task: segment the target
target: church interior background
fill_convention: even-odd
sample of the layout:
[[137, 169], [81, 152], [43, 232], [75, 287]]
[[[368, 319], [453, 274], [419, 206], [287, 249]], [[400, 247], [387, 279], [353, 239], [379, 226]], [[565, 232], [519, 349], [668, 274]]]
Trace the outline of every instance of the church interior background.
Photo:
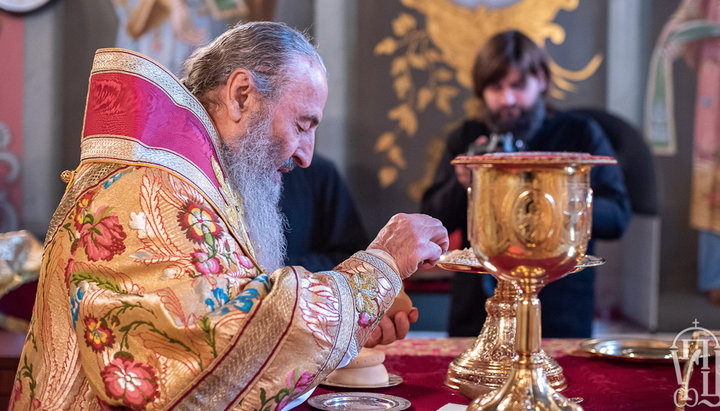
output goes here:
[[[676, 0], [287, 0], [276, 0], [274, 18], [311, 34], [328, 68], [330, 92], [324, 120], [318, 131], [316, 150], [332, 158], [344, 174], [370, 233], [375, 233], [394, 212], [418, 212], [420, 194], [429, 183], [447, 132], [474, 111], [468, 74], [474, 51], [494, 32], [516, 27], [547, 47], [553, 63], [552, 103], [561, 108], [591, 107], [615, 113], [642, 131], [648, 64], [659, 31], [677, 6]], [[26, 229], [42, 240], [52, 213], [65, 189], [59, 175], [62, 170], [75, 168], [79, 158], [79, 139], [89, 71], [96, 48], [116, 46], [120, 16], [111, 0], [52, 0], [34, 12], [0, 14], [0, 232]], [[601, 244], [596, 253], [609, 261], [598, 272], [599, 313], [619, 313], [645, 330], [674, 332], [684, 328], [696, 317], [704, 327], [720, 328], [720, 307], [710, 305], [696, 289], [697, 235], [688, 225], [695, 74], [678, 60], [675, 64], [675, 109], [678, 144], [674, 155], [654, 156], [660, 202], [659, 215], [635, 216], [625, 239]], [[416, 329], [441, 332], [449, 296], [446, 292], [417, 287], [414, 296], [422, 314], [429, 313]], [[216, 21], [207, 30], [221, 32], [225, 22]], [[431, 271], [424, 278], [438, 279]]]

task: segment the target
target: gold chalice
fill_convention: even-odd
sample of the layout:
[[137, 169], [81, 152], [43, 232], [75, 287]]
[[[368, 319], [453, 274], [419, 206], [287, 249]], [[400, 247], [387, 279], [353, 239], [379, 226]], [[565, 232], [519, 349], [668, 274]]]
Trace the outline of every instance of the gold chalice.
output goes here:
[[[517, 298], [520, 292], [518, 288], [513, 282], [499, 279], [493, 296], [485, 302], [486, 320], [472, 347], [460, 354], [450, 363], [445, 379], [445, 385], [458, 390], [465, 395], [474, 398], [482, 394], [501, 387], [505, 382], [512, 366], [515, 348]], [[480, 264], [472, 249], [452, 250], [442, 255], [437, 266], [448, 271], [482, 274], [488, 274], [487, 270]], [[567, 387], [562, 367], [554, 359], [541, 349], [538, 354], [551, 387], [557, 391], [561, 391]], [[572, 272], [578, 272], [585, 268], [598, 266], [605, 263], [604, 259], [586, 254]]]
[[500, 153], [459, 157], [452, 164], [464, 164], [471, 168], [473, 175], [472, 189], [468, 209], [468, 226], [469, 238], [477, 258], [487, 271], [500, 280], [510, 281], [521, 290], [517, 305], [515, 357], [506, 381], [502, 387], [476, 398], [469, 406], [469, 410], [487, 409], [510, 410], [522, 409], [545, 410], [581, 410], [578, 405], [564, 397], [553, 389], [542, 366], [541, 352], [540, 305], [538, 294], [544, 285], [561, 278], [574, 270], [585, 254], [590, 236], [592, 197], [589, 180], [591, 166], [616, 163], [612, 158], [576, 153], [526, 153]]

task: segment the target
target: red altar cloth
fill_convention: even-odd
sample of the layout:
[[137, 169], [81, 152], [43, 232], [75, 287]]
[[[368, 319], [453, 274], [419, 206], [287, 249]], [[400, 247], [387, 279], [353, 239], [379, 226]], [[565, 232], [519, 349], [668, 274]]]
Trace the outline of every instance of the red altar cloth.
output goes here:
[[[674, 410], [673, 394], [678, 387], [673, 362], [654, 364], [613, 360], [591, 357], [577, 350], [579, 340], [545, 340], [543, 346], [548, 353], [554, 356], [563, 368], [569, 386], [562, 394], [568, 397], [582, 397], [581, 406], [586, 410]], [[468, 405], [471, 400], [443, 384], [448, 365], [456, 356], [472, 343], [473, 339], [450, 338], [446, 339], [415, 339], [399, 341], [383, 349], [386, 353], [385, 365], [389, 372], [403, 376], [404, 382], [398, 386], [382, 389], [347, 389], [319, 386], [312, 396], [333, 392], [354, 391], [366, 391], [384, 393], [408, 399], [412, 404], [410, 410], [436, 410], [448, 403]], [[702, 375], [696, 368], [690, 385], [702, 393]], [[689, 411], [719, 408], [698, 405], [685, 408]], [[713, 386], [719, 375], [710, 375], [710, 392], [715, 393]], [[719, 403], [720, 397], [702, 397], [714, 403]], [[297, 410], [312, 410], [307, 404], [302, 404]]]

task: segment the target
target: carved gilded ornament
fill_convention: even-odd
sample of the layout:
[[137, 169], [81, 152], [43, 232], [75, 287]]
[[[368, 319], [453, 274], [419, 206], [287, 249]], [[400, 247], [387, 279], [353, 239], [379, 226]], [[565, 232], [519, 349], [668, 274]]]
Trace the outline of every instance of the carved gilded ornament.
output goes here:
[[[422, 13], [425, 17], [425, 26], [421, 26], [413, 15], [402, 11], [392, 22], [392, 35], [384, 38], [374, 47], [374, 54], [393, 56], [390, 67], [394, 91], [400, 103], [387, 111], [388, 118], [396, 122], [394, 129], [381, 134], [376, 141], [375, 152], [384, 154], [387, 161], [378, 172], [379, 186], [385, 188], [394, 183], [402, 170], [408, 168], [400, 140], [413, 137], [418, 132], [418, 115], [433, 106], [447, 117], [457, 121], [459, 116], [453, 113], [452, 102], [454, 98], [472, 88], [471, 71], [475, 53], [493, 34], [512, 29], [520, 30], [538, 44], [544, 44], [548, 40], [556, 44], [564, 43], [566, 33], [562, 27], [552, 22], [559, 10], [573, 11], [577, 8], [580, 0], [525, 0], [517, 1], [506, 7], [489, 8], [482, 5], [472, 8], [457, 4], [457, 0], [400, 0], [404, 6]], [[579, 71], [568, 70], [551, 61], [552, 81], [549, 92], [552, 97], [562, 99], [566, 92], [576, 92], [576, 84], [594, 74], [603, 59], [598, 53]], [[426, 148], [427, 160], [422, 177], [409, 185], [408, 195], [418, 202], [425, 189], [431, 182], [435, 167], [440, 158], [445, 143], [441, 137], [433, 137]], [[479, 104], [474, 98], [467, 98], [463, 105], [465, 117], [473, 117], [478, 112]]]

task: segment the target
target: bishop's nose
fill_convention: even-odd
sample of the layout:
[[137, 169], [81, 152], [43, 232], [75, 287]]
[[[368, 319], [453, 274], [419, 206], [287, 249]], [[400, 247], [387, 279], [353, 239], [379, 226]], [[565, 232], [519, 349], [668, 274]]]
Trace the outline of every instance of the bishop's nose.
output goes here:
[[306, 168], [311, 164], [314, 149], [315, 135], [314, 130], [311, 136], [302, 140], [302, 141], [293, 155], [296, 163], [299, 167]]

